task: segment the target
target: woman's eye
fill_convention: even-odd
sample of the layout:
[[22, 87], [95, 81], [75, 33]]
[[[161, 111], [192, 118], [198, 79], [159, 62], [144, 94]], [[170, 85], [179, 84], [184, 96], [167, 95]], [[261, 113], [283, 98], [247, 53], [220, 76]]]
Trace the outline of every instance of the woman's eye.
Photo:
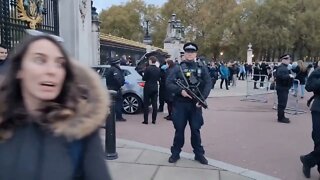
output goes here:
[[34, 63], [35, 62], [39, 64], [41, 64], [45, 63], [45, 59], [41, 57], [37, 57], [34, 59]]

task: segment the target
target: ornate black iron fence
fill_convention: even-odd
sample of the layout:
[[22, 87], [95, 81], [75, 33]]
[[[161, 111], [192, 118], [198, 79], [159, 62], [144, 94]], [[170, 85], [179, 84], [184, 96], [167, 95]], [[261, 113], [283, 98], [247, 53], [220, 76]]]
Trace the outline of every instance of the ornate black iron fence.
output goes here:
[[25, 29], [34, 29], [52, 34], [59, 35], [59, 23], [58, 0], [0, 0], [0, 44], [4, 45], [10, 49], [20, 42], [25, 33]]

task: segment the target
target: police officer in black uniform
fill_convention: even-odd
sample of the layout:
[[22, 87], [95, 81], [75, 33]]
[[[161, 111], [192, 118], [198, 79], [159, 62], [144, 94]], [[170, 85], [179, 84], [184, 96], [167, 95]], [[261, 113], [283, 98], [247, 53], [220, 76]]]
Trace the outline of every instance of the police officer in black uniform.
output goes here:
[[312, 125], [312, 138], [314, 143], [314, 147], [313, 151], [306, 155], [300, 157], [300, 159], [303, 164], [303, 174], [304, 174], [306, 178], [310, 178], [310, 170], [316, 165], [318, 165], [318, 171], [320, 174], [320, 69], [316, 69], [316, 70], [312, 72], [308, 78], [305, 89], [309, 92], [313, 92], [314, 95], [308, 100], [308, 107], [312, 101], [313, 99], [312, 107], [311, 105]]
[[149, 107], [150, 103], [151, 103], [153, 111], [152, 112], [152, 123], [155, 124], [156, 122], [157, 112], [158, 88], [158, 84], [160, 80], [160, 69], [155, 64], [159, 61], [158, 60], [155, 56], [151, 56], [150, 58], [149, 56], [149, 66], [145, 69], [143, 77], [143, 81], [145, 81], [145, 85], [143, 90], [144, 102], [144, 119], [143, 124], [148, 124]]
[[122, 117], [123, 100], [121, 91], [121, 87], [125, 84], [125, 79], [123, 74], [120, 68], [120, 59], [118, 58], [112, 58], [110, 61], [110, 65], [111, 65], [110, 69], [107, 70], [106, 75], [106, 83], [109, 90], [112, 90], [117, 91], [117, 95], [115, 101], [116, 120], [119, 121], [125, 121], [127, 120]]
[[[190, 95], [176, 84], [176, 80], [179, 79], [186, 85], [189, 84], [192, 90], [200, 97], [207, 98], [211, 90], [212, 84], [210, 76], [208, 72], [208, 68], [200, 61], [196, 62], [197, 51], [198, 49], [197, 45], [193, 43], [186, 43], [183, 48], [185, 52], [185, 59], [187, 60], [181, 62], [180, 65], [175, 66], [171, 73], [168, 75], [166, 83], [167, 89], [175, 95], [173, 103], [173, 115], [172, 119], [174, 126], [175, 130], [175, 134], [173, 144], [171, 148], [171, 152], [172, 154], [169, 159], [169, 163], [175, 163], [180, 157], [181, 148], [183, 147], [184, 143], [184, 134], [185, 128], [188, 122], [190, 126], [191, 132], [191, 143], [194, 150], [195, 156], [195, 160], [199, 161], [202, 164], [208, 164], [208, 162], [204, 155], [205, 152], [201, 144], [201, 140], [200, 129], [204, 122], [203, 119], [201, 106], [192, 99]], [[199, 91], [196, 90], [198, 87]]]
[[280, 59], [282, 62], [280, 66], [277, 69], [275, 79], [276, 77], [276, 88], [278, 99], [278, 108], [277, 106], [278, 115], [277, 113], [278, 118], [278, 122], [283, 123], [290, 123], [290, 121], [289, 119], [285, 117], [285, 111], [288, 99], [289, 90], [292, 85], [293, 80], [293, 76], [290, 72], [288, 68], [288, 64], [290, 63], [291, 59], [290, 55], [289, 54], [285, 54], [280, 57]]

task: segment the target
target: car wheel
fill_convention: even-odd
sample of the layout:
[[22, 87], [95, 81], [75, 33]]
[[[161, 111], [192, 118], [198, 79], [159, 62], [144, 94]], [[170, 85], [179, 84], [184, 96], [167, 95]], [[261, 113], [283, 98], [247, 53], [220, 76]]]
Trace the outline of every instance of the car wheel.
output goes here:
[[141, 110], [142, 104], [141, 100], [137, 95], [133, 94], [126, 94], [125, 96], [124, 94], [123, 101], [123, 111], [128, 114], [135, 114], [139, 112]]

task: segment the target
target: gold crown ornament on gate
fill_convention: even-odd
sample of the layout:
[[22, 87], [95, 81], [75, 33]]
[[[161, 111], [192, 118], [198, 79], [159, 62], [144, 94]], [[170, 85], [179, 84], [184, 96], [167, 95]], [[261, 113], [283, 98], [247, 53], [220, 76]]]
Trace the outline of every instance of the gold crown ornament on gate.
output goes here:
[[44, 0], [18, 0], [17, 6], [18, 14], [18, 19], [23, 20], [21, 21], [26, 21], [29, 23], [29, 27], [32, 29], [36, 29], [36, 25], [42, 22], [43, 18], [44, 6]]

